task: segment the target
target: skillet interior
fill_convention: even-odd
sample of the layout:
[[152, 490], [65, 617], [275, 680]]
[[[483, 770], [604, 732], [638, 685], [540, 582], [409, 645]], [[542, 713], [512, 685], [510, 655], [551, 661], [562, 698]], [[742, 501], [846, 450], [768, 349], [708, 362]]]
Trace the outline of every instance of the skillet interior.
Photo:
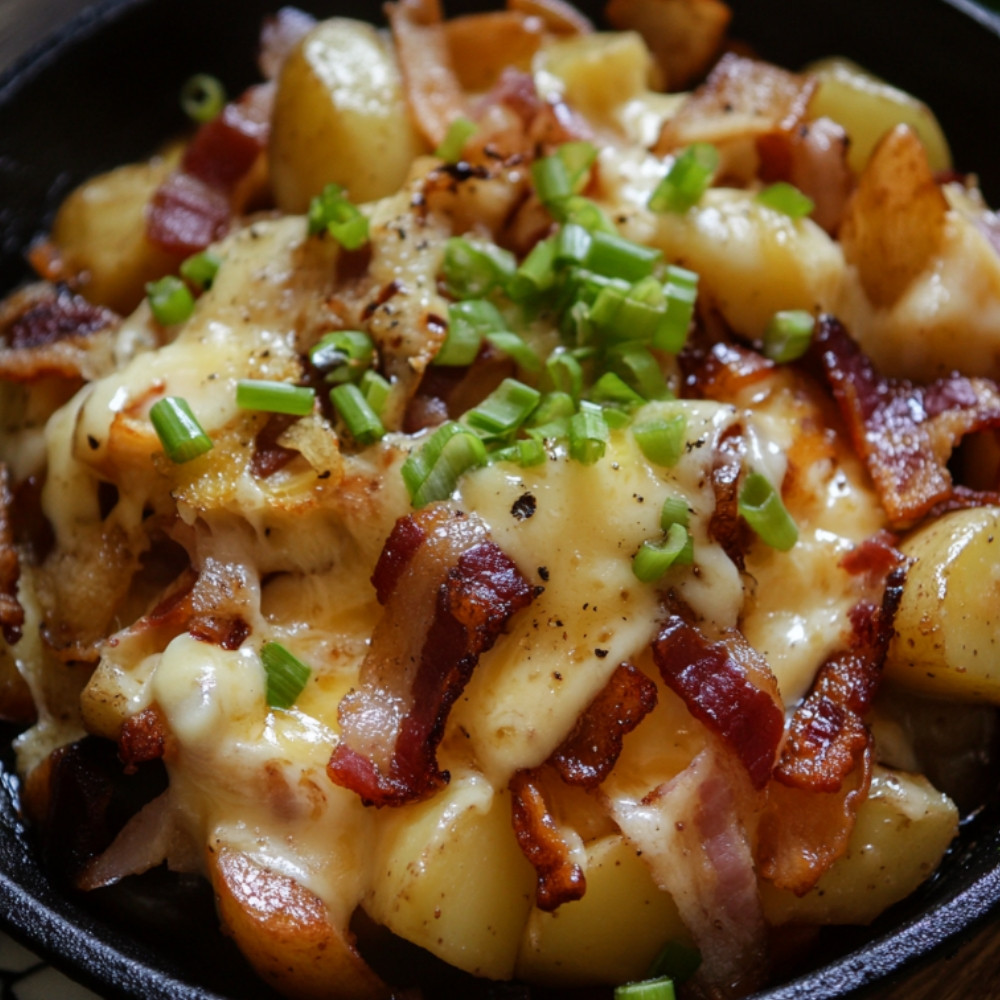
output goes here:
[[[0, 292], [29, 277], [22, 253], [63, 195], [86, 176], [147, 154], [164, 138], [185, 126], [175, 100], [179, 84], [193, 72], [208, 70], [223, 78], [232, 93], [256, 77], [253, 56], [260, 17], [278, 3], [264, 0], [107, 0], [94, 6], [0, 80]], [[154, 877], [83, 899], [68, 897], [52, 886], [38, 864], [14, 808], [16, 785], [8, 753], [0, 771], [0, 909], [15, 932], [109, 997], [266, 1000], [275, 996], [248, 971], [231, 945], [216, 930], [210, 899], [203, 887]], [[1000, 64], [1000, 20], [965, 0], [846, 0], [833, 4], [795, 0], [729, 0], [735, 11], [733, 34], [752, 41], [763, 56], [792, 67], [824, 55], [844, 53], [928, 101], [937, 112], [952, 143], [957, 168], [978, 170], [989, 201], [1000, 204], [1000, 150], [989, 124], [1000, 119], [1000, 87], [990, 86]], [[765, 995], [771, 1000], [862, 996], [916, 961], [930, 961], [936, 951], [996, 910], [1000, 897], [1000, 810], [994, 802], [964, 826], [961, 840], [933, 881], [866, 930], [839, 935], [833, 946], [851, 953]], [[373, 5], [364, 0], [300, 4], [318, 14], [372, 15]], [[451, 13], [478, 6], [473, 0], [449, 0]], [[9, 746], [12, 731], [0, 729], [0, 745]], [[600, 2], [581, 3], [595, 11]]]

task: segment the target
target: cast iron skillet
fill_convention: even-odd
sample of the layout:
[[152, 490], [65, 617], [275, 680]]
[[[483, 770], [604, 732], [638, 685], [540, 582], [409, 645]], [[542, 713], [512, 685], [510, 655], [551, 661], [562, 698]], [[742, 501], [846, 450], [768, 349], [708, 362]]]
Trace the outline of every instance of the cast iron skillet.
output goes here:
[[[279, 0], [105, 0], [88, 9], [0, 79], [0, 294], [30, 276], [22, 251], [46, 223], [60, 198], [84, 177], [148, 154], [162, 139], [185, 127], [175, 101], [180, 83], [196, 71], [212, 71], [234, 92], [256, 79], [254, 56], [259, 21]], [[41, 867], [16, 810], [16, 785], [8, 752], [0, 763], [0, 916], [12, 932], [107, 997], [184, 1000], [272, 1000], [276, 995], [254, 977], [231, 944], [218, 933], [208, 890], [195, 882], [153, 875], [85, 897], [71, 896], [54, 886]], [[845, 54], [928, 101], [944, 122], [958, 169], [978, 171], [991, 204], [1000, 204], [1000, 144], [995, 141], [995, 124], [1000, 118], [1000, 20], [965, 0], [734, 0], [733, 34], [752, 42], [762, 55], [791, 68], [824, 55]], [[829, 945], [834, 958], [760, 996], [772, 1000], [868, 997], [916, 963], [929, 961], [1000, 909], [1000, 796], [963, 825], [962, 835], [935, 879], [868, 928], [836, 935]], [[320, 15], [372, 16], [378, 7], [370, 0], [312, 0], [301, 5]], [[474, 0], [449, 0], [450, 13], [477, 6]], [[13, 733], [0, 727], [0, 746], [8, 747]], [[580, 4], [596, 13], [600, 0]], [[500, 987], [493, 995], [518, 995]]]

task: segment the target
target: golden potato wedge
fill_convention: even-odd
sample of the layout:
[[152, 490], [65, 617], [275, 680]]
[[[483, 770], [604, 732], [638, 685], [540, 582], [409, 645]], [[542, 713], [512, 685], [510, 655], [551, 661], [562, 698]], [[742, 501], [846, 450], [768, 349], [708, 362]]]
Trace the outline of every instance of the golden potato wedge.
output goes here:
[[160, 249], [145, 239], [146, 207], [155, 191], [173, 167], [173, 157], [161, 157], [148, 162], [123, 166], [89, 180], [76, 189], [62, 204], [55, 218], [51, 238], [61, 258], [62, 266], [86, 298], [95, 303], [106, 306], [123, 315], [131, 313], [145, 295], [145, 283], [176, 270], [179, 258]]
[[304, 1000], [326, 1000], [334, 994], [346, 1000], [375, 1000], [389, 997], [390, 991], [359, 955], [346, 928], [335, 927], [322, 900], [288, 876], [266, 869], [243, 852], [222, 847], [208, 850], [209, 872], [222, 924], [260, 976], [280, 992]]
[[1000, 508], [987, 507], [952, 512], [919, 528], [903, 542], [902, 549], [913, 561], [895, 621], [896, 636], [890, 647], [885, 664], [886, 676], [906, 687], [940, 697], [1000, 704]]
[[288, 57], [278, 81], [270, 142], [270, 172], [277, 205], [282, 211], [300, 213], [306, 210], [310, 201], [328, 183], [338, 183], [348, 190], [354, 202], [365, 202], [386, 196], [400, 187], [414, 158], [425, 149], [411, 122], [403, 94], [402, 78], [389, 43], [372, 25], [336, 17], [316, 25]]
[[948, 202], [934, 178], [924, 148], [915, 132], [905, 124], [894, 128], [880, 140], [859, 179], [858, 188], [848, 205], [840, 235], [847, 262], [856, 266], [861, 283], [870, 301], [876, 306], [891, 307], [930, 263], [940, 248], [944, 232]]

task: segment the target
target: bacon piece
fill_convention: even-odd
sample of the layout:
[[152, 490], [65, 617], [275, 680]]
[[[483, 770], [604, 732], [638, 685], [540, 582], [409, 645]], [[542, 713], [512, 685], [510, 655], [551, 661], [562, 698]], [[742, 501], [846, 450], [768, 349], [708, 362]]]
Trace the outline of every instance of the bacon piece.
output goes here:
[[276, 414], [271, 416], [255, 437], [254, 450], [250, 465], [252, 473], [257, 477], [266, 479], [284, 467], [298, 455], [297, 451], [279, 444], [279, 440], [296, 418], [288, 415]]
[[709, 537], [720, 544], [728, 556], [741, 571], [745, 568], [746, 532], [738, 507], [739, 494], [738, 485], [743, 466], [744, 446], [741, 426], [736, 425], [725, 432], [720, 440], [713, 459], [711, 478], [715, 500], [715, 506], [708, 525]]
[[509, 782], [512, 799], [512, 819], [516, 838], [522, 852], [535, 869], [537, 874], [536, 905], [543, 911], [552, 912], [564, 903], [582, 898], [586, 889], [586, 881], [583, 871], [571, 858], [569, 848], [548, 809], [541, 787], [539, 769], [518, 771]]
[[0, 629], [7, 643], [13, 645], [20, 639], [25, 616], [23, 608], [18, 599], [17, 586], [20, 575], [20, 563], [18, 553], [14, 546], [14, 535], [11, 515], [13, 502], [9, 471], [4, 463], [0, 463]]
[[882, 377], [836, 319], [827, 315], [818, 320], [812, 350], [820, 362], [847, 424], [853, 446], [866, 465], [893, 529], [909, 528], [941, 504], [964, 506], [998, 503], [998, 494], [956, 489], [946, 463], [954, 449], [966, 434], [1000, 426], [1000, 390], [995, 382], [982, 378], [970, 378], [955, 374], [921, 387], [907, 380]]
[[138, 764], [163, 758], [167, 740], [166, 722], [158, 708], [152, 706], [126, 719], [122, 725], [118, 741], [118, 754], [125, 766], [126, 773], [134, 773]]
[[642, 855], [659, 887], [670, 893], [703, 958], [695, 978], [685, 987], [701, 997], [726, 998], [743, 996], [764, 984], [766, 976], [766, 930], [749, 842], [742, 820], [753, 798], [744, 775], [726, 766], [729, 755], [713, 742], [679, 775], [654, 789], [639, 802], [623, 798], [610, 799], [607, 804], [624, 835]]
[[260, 85], [245, 92], [238, 101], [229, 103], [218, 117], [202, 126], [186, 150], [179, 169], [171, 174], [154, 194], [147, 213], [146, 234], [148, 239], [163, 250], [180, 255], [189, 255], [201, 250], [226, 232], [234, 207], [233, 203], [237, 186], [248, 175], [267, 144], [273, 91], [270, 85]]
[[691, 714], [716, 734], [744, 767], [754, 788], [760, 790], [768, 783], [784, 727], [784, 716], [776, 682], [766, 662], [737, 631], [733, 630], [723, 640], [712, 642], [678, 610], [668, 609], [668, 614], [653, 645], [654, 659], [666, 684], [681, 697]]
[[395, 44], [410, 110], [419, 129], [431, 147], [437, 147], [444, 139], [452, 122], [466, 113], [465, 97], [451, 64], [438, 0], [400, 0], [385, 5]]
[[633, 731], [657, 703], [656, 684], [628, 662], [619, 665], [605, 686], [580, 717], [571, 732], [546, 761], [553, 766], [564, 782], [590, 789], [596, 788], [611, 771], [621, 753], [624, 736]]
[[703, 336], [700, 341], [689, 343], [679, 357], [684, 375], [685, 396], [733, 402], [738, 394], [768, 378], [776, 369], [775, 363], [758, 352], [734, 343], [725, 341], [716, 341], [705, 345]]
[[757, 858], [761, 874], [781, 888], [790, 889], [800, 895], [810, 890], [824, 873], [845, 851], [858, 808], [867, 796], [871, 778], [873, 740], [863, 718], [869, 710], [881, 677], [881, 666], [894, 631], [892, 625], [902, 592], [905, 571], [899, 564], [889, 572], [881, 606], [862, 600], [852, 611], [853, 636], [849, 648], [831, 657], [820, 670], [810, 694], [795, 712], [767, 796], [767, 804], [760, 822]]
[[327, 766], [331, 780], [357, 792], [368, 805], [400, 805], [426, 797], [448, 780], [448, 775], [437, 768], [436, 753], [451, 706], [467, 684], [481, 654], [492, 647], [512, 615], [532, 602], [535, 593], [512, 561], [489, 538], [482, 522], [444, 505], [434, 505], [398, 521], [385, 546], [373, 578], [385, 610], [373, 634], [370, 649], [361, 668], [360, 687], [347, 694], [338, 708], [342, 737]]

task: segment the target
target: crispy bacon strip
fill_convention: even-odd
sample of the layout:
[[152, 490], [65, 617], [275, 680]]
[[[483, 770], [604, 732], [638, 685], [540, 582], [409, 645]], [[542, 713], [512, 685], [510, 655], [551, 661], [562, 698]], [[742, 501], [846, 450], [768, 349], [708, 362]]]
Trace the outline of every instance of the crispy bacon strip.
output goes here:
[[122, 726], [118, 741], [118, 752], [127, 773], [133, 773], [138, 764], [162, 758], [165, 753], [168, 736], [166, 721], [159, 709], [154, 705], [126, 719]]
[[569, 847], [548, 809], [541, 786], [539, 769], [517, 771], [510, 782], [512, 801], [512, 820], [516, 838], [522, 852], [535, 869], [537, 877], [536, 892], [536, 905], [543, 911], [552, 912], [564, 903], [582, 898], [586, 890], [586, 880], [582, 869], [571, 859]]
[[695, 626], [690, 623], [682, 611], [670, 608], [653, 646], [654, 659], [666, 684], [683, 699], [689, 711], [721, 740], [745, 769], [755, 790], [763, 789], [769, 780], [784, 727], [783, 709], [775, 678], [763, 659], [735, 629], [723, 640], [712, 642]]
[[21, 638], [25, 615], [17, 595], [17, 586], [20, 575], [20, 560], [14, 544], [14, 533], [11, 514], [13, 502], [9, 471], [4, 463], [0, 463], [0, 629], [7, 643], [13, 645]]
[[955, 374], [922, 387], [909, 381], [881, 376], [835, 318], [823, 315], [817, 324], [813, 347], [845, 419], [854, 448], [865, 463], [894, 530], [911, 527], [938, 505], [969, 506], [1000, 502], [998, 494], [956, 489], [946, 463], [959, 441], [971, 432], [1000, 427], [1000, 390], [994, 381]]
[[201, 127], [186, 150], [179, 169], [173, 172], [154, 194], [147, 213], [146, 236], [152, 243], [171, 253], [187, 255], [197, 252], [224, 235], [233, 211], [233, 199], [237, 186], [251, 170], [267, 144], [273, 91], [269, 84], [248, 89], [237, 101], [229, 103], [217, 118]]
[[370, 650], [362, 666], [360, 687], [347, 694], [338, 708], [342, 737], [327, 766], [331, 780], [357, 792], [368, 805], [400, 805], [426, 797], [448, 780], [448, 774], [437, 769], [436, 752], [451, 707], [468, 682], [481, 654], [491, 648], [514, 613], [531, 603], [535, 593], [512, 561], [489, 539], [483, 522], [441, 504], [400, 519], [387, 541], [372, 579], [385, 611], [373, 634]]
[[621, 753], [624, 736], [634, 730], [657, 703], [656, 684], [628, 662], [619, 665], [606, 685], [580, 717], [571, 732], [552, 754], [547, 762], [552, 765], [564, 782], [590, 789], [596, 788], [609, 774]]
[[872, 738], [863, 720], [871, 705], [880, 680], [882, 663], [893, 633], [893, 619], [901, 597], [905, 571], [898, 563], [889, 573], [881, 605], [862, 600], [852, 611], [852, 645], [823, 664], [808, 698], [796, 709], [767, 796], [767, 804], [760, 822], [757, 858], [761, 874], [779, 887], [803, 894], [813, 887], [826, 870], [845, 852], [859, 807], [868, 795], [872, 764]]

